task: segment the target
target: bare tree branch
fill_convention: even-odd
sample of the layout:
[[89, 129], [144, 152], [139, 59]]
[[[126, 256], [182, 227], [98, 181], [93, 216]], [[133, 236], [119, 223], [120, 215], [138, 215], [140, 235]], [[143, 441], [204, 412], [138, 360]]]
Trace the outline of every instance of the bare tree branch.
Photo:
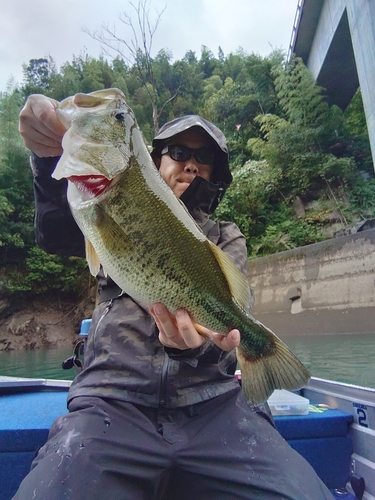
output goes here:
[[158, 110], [158, 97], [157, 86], [154, 75], [151, 53], [154, 36], [160, 24], [162, 15], [166, 9], [166, 5], [161, 12], [157, 12], [155, 23], [151, 23], [150, 18], [150, 13], [149, 0], [139, 0], [137, 4], [130, 1], [129, 4], [135, 13], [136, 19], [134, 22], [131, 15], [126, 11], [119, 15], [119, 20], [126, 26], [125, 33], [130, 30], [130, 37], [125, 37], [119, 36], [116, 32], [116, 26], [111, 27], [107, 24], [103, 23], [100, 27], [91, 32], [86, 27], [84, 30], [89, 36], [100, 43], [103, 51], [108, 57], [113, 58], [115, 52], [130, 68], [133, 64], [137, 69], [139, 81], [146, 91], [151, 103], [153, 112], [153, 120], [155, 132], [158, 133], [160, 115], [167, 103], [175, 98], [179, 90], [179, 87], [174, 96], [170, 98]]

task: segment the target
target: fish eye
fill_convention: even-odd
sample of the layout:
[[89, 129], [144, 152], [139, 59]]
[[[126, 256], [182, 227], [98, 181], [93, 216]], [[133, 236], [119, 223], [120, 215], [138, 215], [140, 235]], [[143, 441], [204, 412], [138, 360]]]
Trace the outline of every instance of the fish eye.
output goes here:
[[116, 112], [115, 115], [114, 115], [117, 120], [122, 121], [124, 120], [125, 116], [125, 112], [123, 111], [118, 111], [120, 112]]

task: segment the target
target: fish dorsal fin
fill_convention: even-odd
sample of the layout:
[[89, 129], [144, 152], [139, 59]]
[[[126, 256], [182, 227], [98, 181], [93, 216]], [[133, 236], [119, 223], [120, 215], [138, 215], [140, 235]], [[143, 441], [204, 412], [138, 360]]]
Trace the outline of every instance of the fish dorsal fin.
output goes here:
[[97, 276], [98, 273], [100, 269], [100, 261], [94, 248], [90, 241], [86, 238], [85, 239], [85, 243], [86, 257], [90, 271], [93, 276]]
[[227, 281], [231, 294], [233, 298], [244, 311], [248, 310], [250, 299], [250, 287], [246, 280], [228, 256], [218, 247], [210, 241], [207, 240], [214, 255]]

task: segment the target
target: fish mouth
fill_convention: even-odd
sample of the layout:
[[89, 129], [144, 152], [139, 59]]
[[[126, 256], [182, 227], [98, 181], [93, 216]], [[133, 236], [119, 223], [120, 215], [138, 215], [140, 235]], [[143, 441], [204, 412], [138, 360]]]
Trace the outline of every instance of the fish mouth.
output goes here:
[[95, 198], [102, 194], [110, 185], [113, 181], [101, 175], [75, 175], [68, 177], [69, 181], [75, 184], [76, 188], [90, 198]]

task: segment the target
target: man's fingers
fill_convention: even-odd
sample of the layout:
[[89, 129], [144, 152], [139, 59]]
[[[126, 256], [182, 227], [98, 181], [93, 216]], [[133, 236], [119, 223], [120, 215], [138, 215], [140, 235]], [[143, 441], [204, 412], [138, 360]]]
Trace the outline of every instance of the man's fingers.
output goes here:
[[176, 312], [176, 317], [177, 327], [187, 347], [191, 348], [195, 348], [200, 347], [205, 340], [199, 334], [195, 328], [189, 315], [184, 309], [178, 309]]
[[[197, 331], [187, 311], [183, 309], [178, 309], [174, 317], [162, 303], [154, 303], [149, 309], [154, 318], [159, 331], [159, 338], [163, 345], [180, 349], [185, 349], [190, 348], [192, 349], [200, 347], [206, 340]], [[236, 328], [225, 336], [211, 331], [212, 335], [212, 341], [220, 348], [225, 351], [229, 351], [238, 346], [240, 342], [240, 333]]]
[[182, 309], [177, 310], [174, 317], [162, 303], [154, 303], [149, 309], [154, 318], [159, 331], [159, 339], [163, 345], [176, 348], [183, 350], [186, 349], [199, 347], [204, 341], [204, 340], [195, 329], [188, 313]]
[[225, 336], [215, 333], [213, 333], [212, 338], [213, 342], [224, 351], [229, 351], [239, 346], [240, 340], [240, 333], [236, 328], [228, 333], [229, 334]]
[[57, 156], [62, 154], [61, 142], [66, 129], [58, 119], [55, 112], [58, 102], [54, 100], [41, 95], [30, 95], [23, 109], [21, 110], [19, 118], [19, 131], [23, 139], [26, 146], [40, 157], [53, 156]]
[[39, 131], [35, 129], [30, 128], [27, 134], [23, 138], [25, 146], [30, 150], [40, 157], [47, 156], [61, 156], [63, 151], [61, 145], [61, 140], [56, 140], [44, 135]]
[[176, 336], [177, 331], [176, 326], [167, 308], [163, 304], [159, 303], [155, 303], [152, 308], [153, 314], [158, 327], [160, 331], [168, 337], [172, 338]]

